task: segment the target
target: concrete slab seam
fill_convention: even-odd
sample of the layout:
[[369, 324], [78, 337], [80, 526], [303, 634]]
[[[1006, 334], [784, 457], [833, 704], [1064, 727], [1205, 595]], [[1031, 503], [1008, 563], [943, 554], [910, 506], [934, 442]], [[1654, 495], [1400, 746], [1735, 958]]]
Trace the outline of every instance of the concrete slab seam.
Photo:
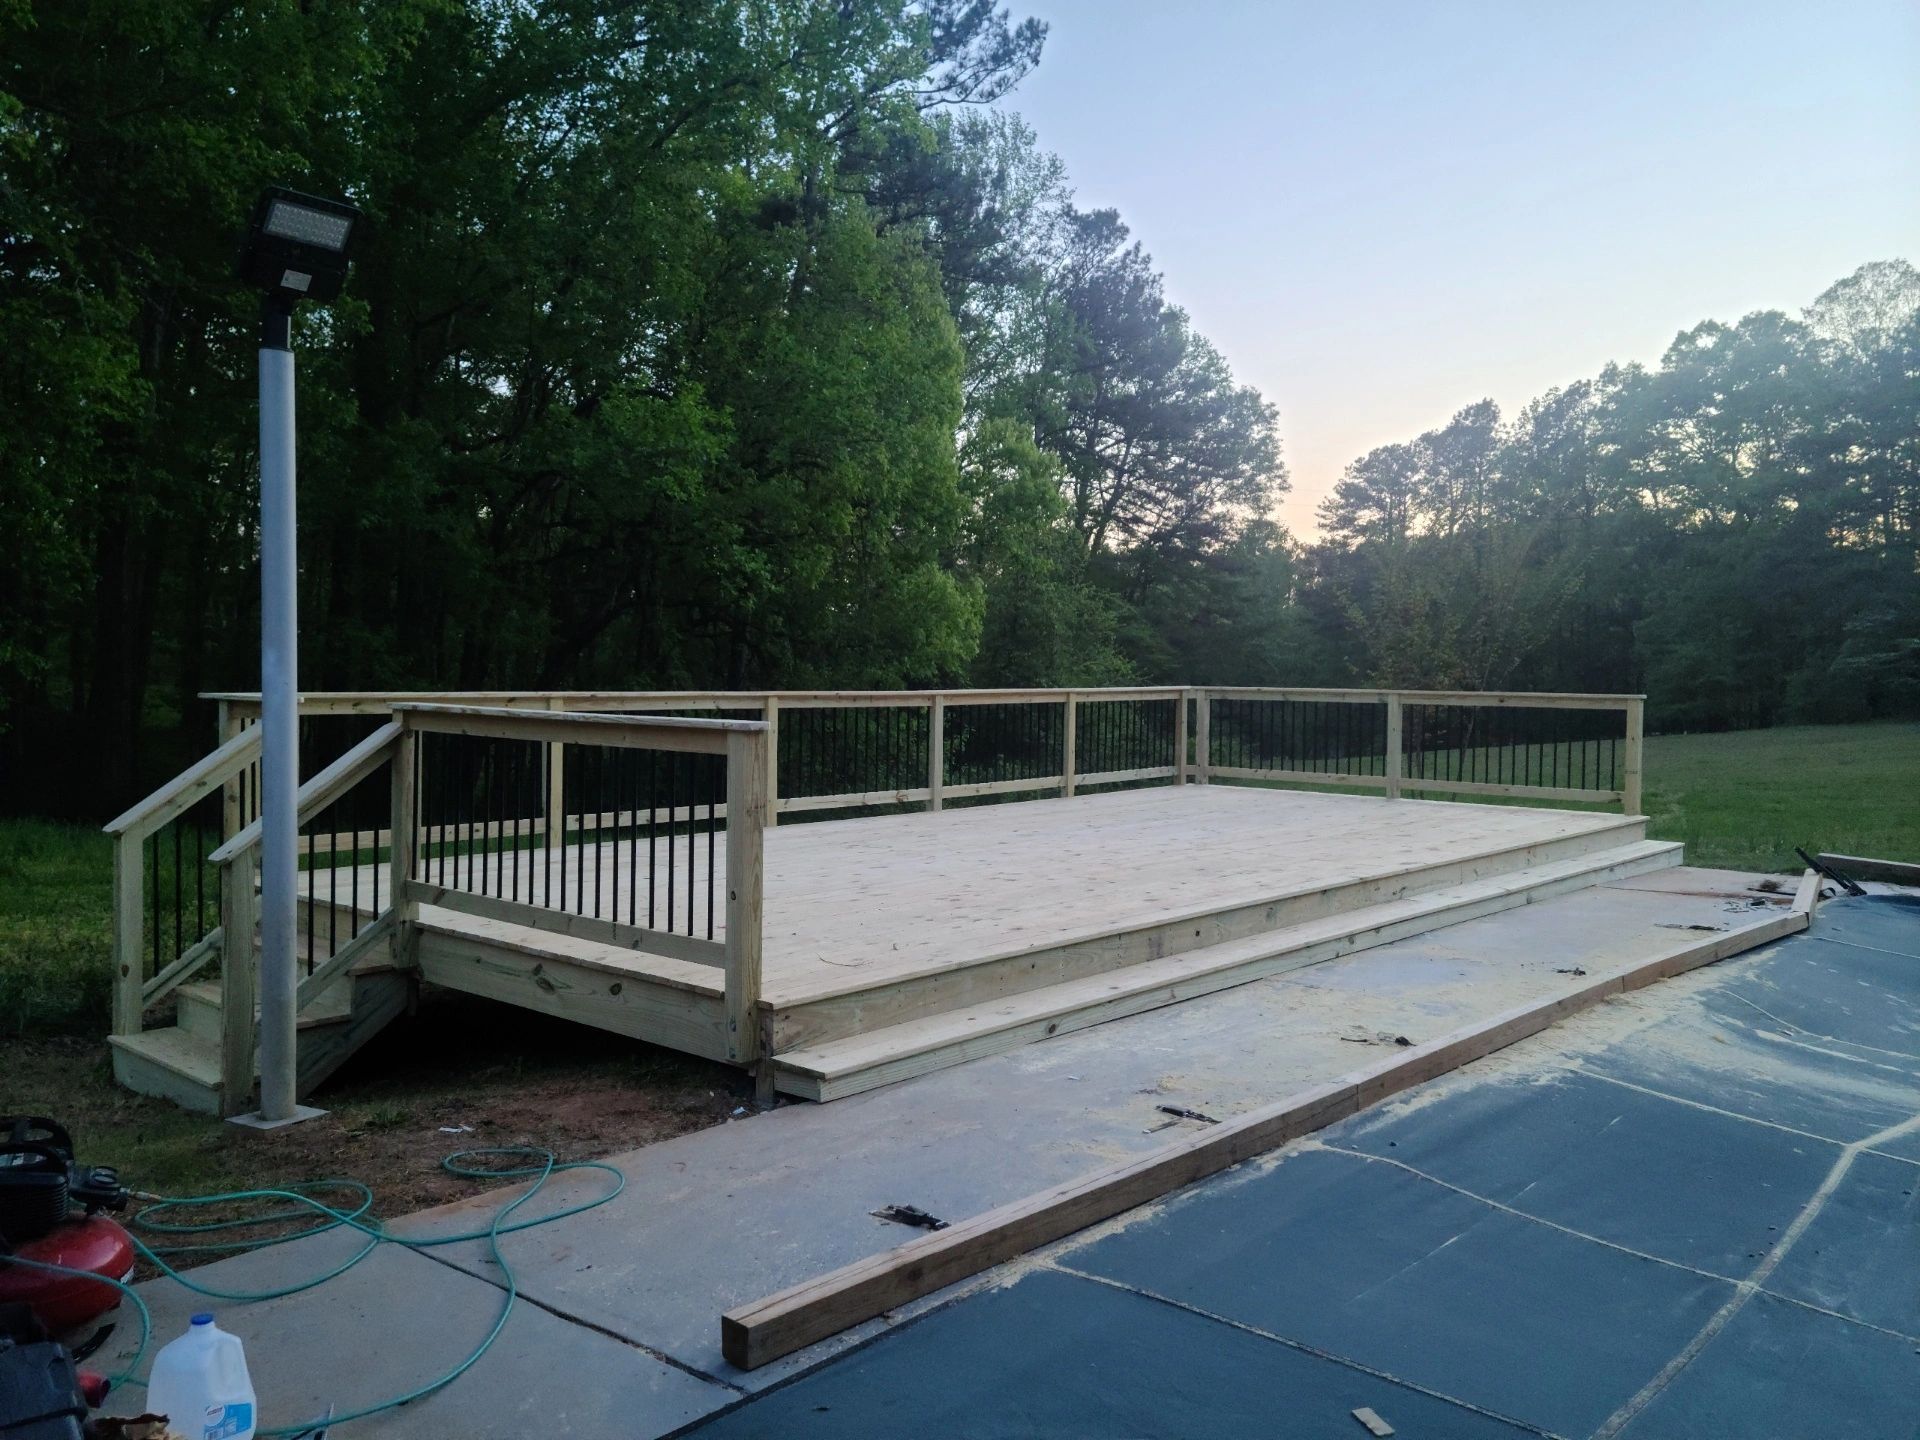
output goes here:
[[1163, 1305], [1176, 1310], [1275, 1343], [1465, 1411], [1524, 1431], [1547, 1440], [1567, 1440], [1557, 1432], [1547, 1430], [1527, 1421], [1484, 1407], [1356, 1360], [1156, 1292], [1076, 1268], [1056, 1260], [1046, 1260], [1035, 1268], [1045, 1268]]
[[[604, 1336], [691, 1377], [741, 1396], [751, 1393], [744, 1387], [685, 1362], [667, 1352], [637, 1340], [601, 1323], [572, 1314], [521, 1290], [515, 1291], [515, 1299], [551, 1315], [562, 1321]], [[433, 1251], [408, 1246], [413, 1252], [447, 1267], [455, 1273], [491, 1285], [505, 1294], [507, 1289], [495, 1278], [465, 1267]]]
[[1742, 1280], [1736, 1282], [1735, 1292], [1678, 1354], [1595, 1432], [1591, 1440], [1611, 1440], [1670, 1385], [1764, 1286], [1764, 1282], [1793, 1248], [1840, 1186], [1859, 1154], [1876, 1145], [1920, 1130], [1920, 1114], [1845, 1146], [1826, 1177], [1767, 1256]]

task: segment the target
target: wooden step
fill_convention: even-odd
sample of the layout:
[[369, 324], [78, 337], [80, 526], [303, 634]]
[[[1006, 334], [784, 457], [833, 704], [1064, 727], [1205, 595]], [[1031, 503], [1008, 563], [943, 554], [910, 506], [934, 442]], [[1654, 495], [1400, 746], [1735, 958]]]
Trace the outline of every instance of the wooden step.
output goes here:
[[1194, 909], [1148, 925], [1086, 932], [994, 954], [966, 957], [880, 985], [851, 976], [844, 987], [769, 1008], [774, 1053], [806, 1050], [889, 1027], [1191, 951], [1278, 932], [1424, 894], [1613, 852], [1644, 841], [1644, 817], [1620, 817], [1577, 833], [1520, 844], [1495, 845], [1477, 854], [1457, 855], [1425, 865], [1392, 864], [1335, 885], [1305, 885], [1230, 904]]
[[[169, 1099], [187, 1109], [209, 1114], [227, 1114], [221, 1083], [221, 1009], [218, 982], [197, 982], [179, 987], [179, 1022], [133, 1035], [110, 1036], [116, 1081], [138, 1093]], [[410, 975], [379, 965], [323, 992], [298, 1016], [296, 1094], [304, 1100], [378, 1031], [409, 1008], [414, 990]]]
[[[216, 1046], [220, 1043], [223, 1006], [219, 981], [212, 980], [185, 983], [177, 988], [177, 1023], [184, 1030]], [[301, 1030], [348, 1022], [352, 1013], [352, 992], [347, 982], [331, 985], [299, 1012], [297, 1023]]]
[[147, 1030], [138, 1034], [109, 1036], [115, 1079], [124, 1087], [141, 1094], [167, 1099], [188, 1110], [215, 1115], [223, 1113], [218, 1041], [210, 1043], [176, 1025]]
[[1679, 865], [1684, 851], [1679, 844], [1641, 840], [1615, 849], [1415, 895], [1034, 990], [775, 1056], [776, 1086], [784, 1092], [816, 1100], [829, 1100], [1140, 1012], [1615, 879]]

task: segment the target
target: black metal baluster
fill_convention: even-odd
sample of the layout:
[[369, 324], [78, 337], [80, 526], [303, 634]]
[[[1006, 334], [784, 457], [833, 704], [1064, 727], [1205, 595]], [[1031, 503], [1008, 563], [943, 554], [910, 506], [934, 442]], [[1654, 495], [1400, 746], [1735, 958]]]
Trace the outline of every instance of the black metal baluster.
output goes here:
[[[573, 806], [577, 804], [580, 821], [572, 859], [575, 872], [574, 882], [575, 894], [574, 913], [585, 915], [584, 885], [585, 877], [585, 824], [588, 787], [586, 783], [586, 752], [583, 747], [571, 747], [571, 760], [565, 775], [573, 784], [575, 801], [566, 808], [569, 814], [574, 813]], [[561, 853], [563, 908], [568, 858], [563, 835], [563, 847]]]
[[155, 972], [161, 968], [162, 928], [160, 881], [160, 839], [157, 833], [142, 842], [151, 857], [151, 878], [148, 888], [152, 903], [152, 943]]
[[182, 859], [183, 826], [178, 820], [170, 825], [173, 846], [174, 914], [175, 942], [174, 953], [176, 957], [183, 949], [183, 936], [184, 914]]
[[557, 817], [550, 813], [554, 756], [554, 747], [550, 741], [540, 741], [539, 745], [540, 763], [538, 768], [540, 789], [537, 807], [540, 823], [541, 848], [543, 853], [542, 866], [541, 905], [552, 908], [565, 908], [553, 906], [553, 865], [555, 824]]
[[674, 840], [674, 828], [676, 821], [677, 774], [680, 767], [679, 755], [669, 752], [667, 759], [667, 814], [668, 822], [667, 845], [667, 904], [666, 929], [670, 932], [674, 930], [676, 895], [675, 881], [676, 851]]
[[[338, 863], [340, 834], [337, 828], [340, 801], [328, 806], [329, 822], [329, 849], [327, 853], [329, 882], [329, 958], [337, 948], [337, 930], [338, 912], [337, 897]], [[310, 889], [315, 884], [310, 873], [309, 880]]]
[[[350, 902], [356, 933], [359, 926], [360, 909], [359, 904], [359, 872], [360, 868], [358, 843], [360, 831], [358, 827], [359, 816], [355, 815], [352, 820], [356, 827], [353, 832], [350, 862]], [[376, 901], [374, 914], [378, 913]], [[377, 843], [374, 849], [377, 857]], [[375, 835], [377, 841], [377, 829]]]
[[718, 795], [714, 772], [720, 763], [717, 759], [710, 759], [708, 765], [707, 865], [706, 878], [707, 911], [706, 936], [709, 940], [713, 939], [715, 931], [715, 875], [716, 853], [716, 810]]
[[196, 859], [195, 869], [196, 913], [196, 940], [207, 934], [204, 878], [206, 869], [205, 860], [207, 852], [203, 825], [196, 812], [192, 820], [194, 830], [193, 849]]
[[503, 739], [504, 757], [501, 787], [503, 813], [506, 817], [500, 850], [500, 861], [504, 871], [502, 892], [517, 903], [520, 899], [519, 848], [519, 819], [524, 787], [524, 767], [520, 759], [521, 752], [518, 742]]
[[639, 861], [640, 816], [642, 783], [641, 774], [642, 751], [634, 750], [628, 754], [628, 788], [631, 806], [631, 822], [628, 833], [629, 861], [629, 924], [639, 925], [639, 899], [638, 890], [642, 876]]
[[461, 754], [460, 789], [457, 802], [460, 810], [460, 821], [457, 831], [460, 850], [456, 865], [457, 886], [470, 891], [474, 889], [473, 818], [477, 780], [476, 758], [481, 741], [475, 737], [463, 736], [459, 741]]
[[689, 936], [695, 935], [697, 921], [696, 898], [697, 841], [698, 835], [697, 812], [699, 780], [698, 757], [689, 755], [687, 761], [688, 796], [687, 811], [687, 837], [688, 859], [686, 869], [686, 916]]

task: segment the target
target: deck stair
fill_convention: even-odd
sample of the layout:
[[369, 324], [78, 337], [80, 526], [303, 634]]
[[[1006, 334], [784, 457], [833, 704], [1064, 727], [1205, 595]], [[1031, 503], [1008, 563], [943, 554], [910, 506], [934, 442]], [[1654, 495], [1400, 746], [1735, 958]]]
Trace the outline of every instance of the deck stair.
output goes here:
[[[1490, 857], [1479, 874], [1426, 888], [1405, 881], [1389, 896], [1178, 951], [977, 998], [966, 1005], [917, 1013], [891, 1024], [777, 1050], [775, 1082], [780, 1091], [811, 1099], [829, 1100], [1098, 1024], [1590, 886], [1681, 864], [1683, 846], [1643, 839], [1644, 825], [1625, 821], [1607, 846], [1505, 869]], [[1029, 965], [1028, 975], [1047, 974], [1043, 966]]]
[[[116, 1078], [129, 1089], [169, 1099], [188, 1109], [211, 1114], [226, 1113], [221, 1081], [222, 1005], [218, 980], [203, 980], [180, 985], [175, 992], [176, 1022], [134, 1034], [110, 1036]], [[375, 944], [372, 952], [305, 1006], [297, 1016], [297, 1092], [305, 1098], [389, 1022], [407, 1010], [414, 992], [410, 976], [394, 967], [385, 944]]]

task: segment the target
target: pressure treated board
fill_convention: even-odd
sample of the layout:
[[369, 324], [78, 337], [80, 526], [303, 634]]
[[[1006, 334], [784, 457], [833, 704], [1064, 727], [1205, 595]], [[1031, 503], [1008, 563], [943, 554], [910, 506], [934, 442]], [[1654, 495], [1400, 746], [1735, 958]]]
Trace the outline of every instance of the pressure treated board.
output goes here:
[[728, 1312], [722, 1318], [722, 1349], [729, 1363], [749, 1370], [894, 1308], [1272, 1149], [1391, 1096], [1533, 1035], [1561, 1019], [1609, 998], [1807, 928], [1808, 912], [1795, 908], [1705, 941], [1681, 941], [1660, 955], [1588, 980], [1554, 997], [1505, 1012], [1322, 1085], [1206, 1129], [1182, 1141], [1004, 1206]]

